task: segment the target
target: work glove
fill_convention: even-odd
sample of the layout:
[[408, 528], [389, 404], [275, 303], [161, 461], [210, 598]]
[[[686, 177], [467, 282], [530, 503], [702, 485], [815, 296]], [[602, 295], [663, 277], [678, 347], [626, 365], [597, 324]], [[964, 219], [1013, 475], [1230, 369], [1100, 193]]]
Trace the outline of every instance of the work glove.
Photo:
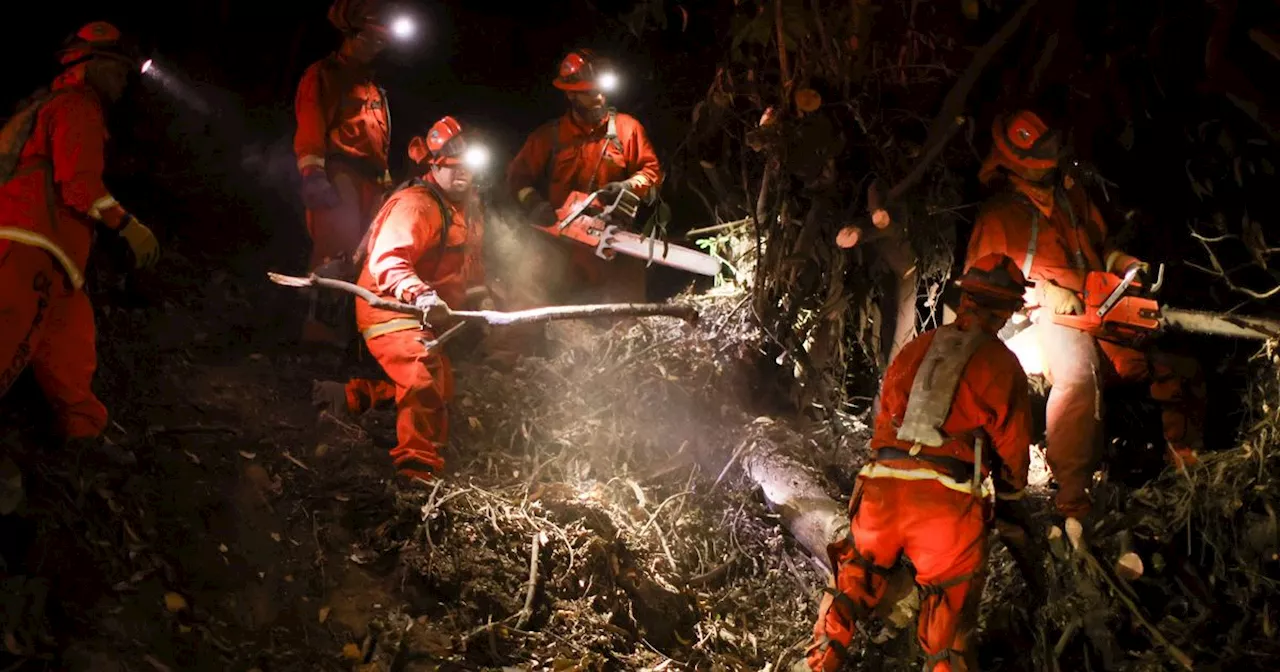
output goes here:
[[1081, 315], [1084, 311], [1083, 302], [1077, 294], [1069, 289], [1061, 287], [1051, 281], [1041, 281], [1038, 287], [1038, 304], [1058, 315]]
[[414, 300], [415, 307], [422, 311], [422, 318], [425, 323], [444, 316], [447, 311], [447, 306], [439, 297], [435, 291], [429, 290], [417, 296]]
[[611, 198], [615, 198], [625, 189], [629, 188], [629, 183], [625, 181], [616, 181], [605, 184], [600, 191], [602, 196]]
[[1145, 285], [1148, 280], [1148, 274], [1150, 270], [1150, 265], [1147, 263], [1139, 260], [1131, 263], [1126, 267], [1121, 275], [1121, 278], [1136, 267], [1138, 271], [1138, 277]]
[[340, 204], [340, 197], [328, 178], [326, 172], [322, 169], [312, 169], [303, 174], [301, 190], [301, 197], [306, 209], [317, 210], [332, 208]]
[[547, 201], [539, 201], [529, 209], [529, 218], [534, 225], [544, 227], [551, 226], [557, 222], [557, 217], [554, 209]]
[[131, 249], [135, 259], [135, 268], [141, 269], [153, 267], [159, 257], [159, 245], [158, 241], [150, 229], [130, 215], [126, 224], [120, 228], [119, 235], [125, 239]]

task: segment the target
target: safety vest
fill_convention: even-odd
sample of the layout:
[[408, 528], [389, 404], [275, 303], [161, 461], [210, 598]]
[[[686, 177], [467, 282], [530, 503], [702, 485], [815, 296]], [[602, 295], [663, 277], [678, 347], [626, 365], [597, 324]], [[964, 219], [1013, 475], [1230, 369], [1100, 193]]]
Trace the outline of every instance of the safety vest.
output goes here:
[[[912, 443], [911, 456], [918, 455], [922, 447], [940, 447], [951, 440], [941, 429], [950, 413], [963, 371], [978, 349], [993, 337], [980, 330], [962, 330], [952, 324], [937, 329], [913, 381], [902, 423], [896, 435], [899, 440]], [[980, 495], [982, 479], [981, 473], [983, 436], [976, 436], [974, 443], [975, 456], [972, 482], [969, 489], [976, 495]]]

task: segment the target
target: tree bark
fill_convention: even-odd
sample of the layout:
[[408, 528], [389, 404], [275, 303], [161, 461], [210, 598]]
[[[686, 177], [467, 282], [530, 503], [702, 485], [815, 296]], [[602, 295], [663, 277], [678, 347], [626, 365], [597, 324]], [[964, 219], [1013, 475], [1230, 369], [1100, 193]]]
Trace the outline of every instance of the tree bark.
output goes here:
[[849, 518], [847, 508], [829, 496], [813, 473], [796, 460], [757, 446], [743, 456], [743, 467], [749, 478], [761, 487], [766, 502], [772, 510], [780, 514], [783, 525], [825, 571], [831, 573], [826, 547], [848, 534]]

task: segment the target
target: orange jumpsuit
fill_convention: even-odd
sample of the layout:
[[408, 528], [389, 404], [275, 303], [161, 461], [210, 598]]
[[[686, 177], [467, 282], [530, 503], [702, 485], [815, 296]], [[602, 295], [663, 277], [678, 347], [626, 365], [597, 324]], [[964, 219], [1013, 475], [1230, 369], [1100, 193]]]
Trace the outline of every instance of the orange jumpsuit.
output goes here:
[[372, 81], [368, 68], [348, 64], [340, 54], [334, 54], [311, 65], [304, 74], [298, 88], [295, 104], [297, 123], [294, 145], [298, 168], [304, 177], [323, 168], [339, 197], [339, 204], [331, 208], [306, 211], [307, 227], [313, 242], [310, 266], [313, 270], [327, 260], [354, 253], [381, 203], [384, 189], [389, 186], [388, 155], [390, 136], [389, 112], [385, 92]]
[[[433, 289], [448, 306], [462, 306], [468, 288], [483, 283], [483, 213], [474, 194], [465, 206], [444, 201], [448, 213], [441, 213], [439, 203], [427, 186], [415, 185], [399, 190], [388, 199], [373, 221], [367, 247], [368, 256], [357, 283], [378, 295], [410, 303], [423, 292]], [[356, 321], [371, 352], [393, 383], [353, 380], [346, 385], [349, 410], [357, 413], [393, 396], [396, 402], [398, 445], [390, 452], [400, 472], [421, 477], [443, 469], [444, 463], [438, 451], [448, 440], [447, 405], [453, 394], [453, 375], [449, 360], [440, 351], [427, 352], [418, 339], [429, 339], [438, 334], [422, 330], [418, 320], [359, 301], [356, 305]], [[444, 216], [450, 218], [446, 232]], [[434, 186], [430, 175], [424, 180]]]
[[0, 186], [0, 397], [5, 393], [28, 364], [54, 409], [58, 431], [66, 438], [95, 437], [103, 431], [108, 413], [90, 388], [96, 365], [94, 316], [90, 302], [81, 285], [90, 253], [95, 219], [116, 230], [125, 223], [126, 213], [103, 185], [104, 147], [107, 136], [103, 108], [97, 95], [83, 83], [84, 65], [66, 71], [53, 83], [53, 97], [41, 107], [11, 179]]
[[[663, 175], [656, 153], [639, 121], [629, 115], [612, 112], [617, 139], [608, 138], [609, 118], [590, 128], [581, 125], [571, 112], [545, 124], [533, 132], [507, 168], [507, 185], [510, 193], [524, 203], [530, 190], [542, 196], [556, 209], [562, 207], [573, 191], [589, 193], [611, 182], [630, 180], [637, 196], [644, 200], [662, 183]], [[596, 257], [594, 249], [574, 243], [571, 254], [574, 281], [585, 285], [616, 284], [626, 289], [618, 299], [643, 300], [644, 266], [629, 257], [606, 261]]]
[[[1100, 389], [1109, 382], [1150, 380], [1151, 398], [1161, 405], [1165, 438], [1176, 453], [1201, 448], [1206, 393], [1200, 368], [1194, 360], [1153, 351], [1147, 352], [1096, 338], [1087, 333], [1059, 325], [1033, 314], [1035, 325], [1030, 328], [1043, 354], [1051, 389], [1046, 408], [1047, 461], [1059, 486], [1055, 501], [1061, 515], [1080, 518], [1092, 510], [1088, 489], [1102, 453]], [[1080, 185], [1049, 191], [1010, 175], [1010, 189], [987, 200], [982, 206], [968, 247], [966, 267], [989, 253], [1004, 253], [1023, 266], [1028, 279], [1037, 282], [1052, 281], [1061, 286], [1081, 292], [1087, 270], [1121, 272], [1135, 260], [1108, 245], [1106, 224]], [[1034, 221], [1038, 220], [1038, 232], [1029, 270], [1025, 264]]]
[[[1031, 419], [1026, 378], [1014, 354], [993, 337], [978, 347], [961, 373], [952, 402], [940, 429], [952, 439], [938, 447], [921, 446], [919, 457], [909, 457], [912, 444], [898, 439], [914, 380], [938, 330], [921, 334], [903, 348], [886, 370], [871, 446], [878, 451], [875, 461], [862, 471], [851, 504], [850, 536], [829, 548], [837, 578], [815, 626], [815, 641], [808, 654], [810, 669], [831, 672], [841, 669], [857, 621], [870, 613], [884, 596], [890, 573], [903, 553], [912, 561], [923, 596], [918, 622], [918, 638], [928, 657], [927, 672], [955, 670], [951, 656], [973, 656], [968, 635], [977, 627], [977, 606], [982, 593], [990, 509], [987, 499], [975, 496], [969, 483], [975, 458], [974, 435], [985, 435], [984, 466], [995, 465], [994, 481], [1001, 496], [1016, 497], [1027, 484]], [[973, 328], [971, 316], [962, 314], [954, 324], [965, 331]]]

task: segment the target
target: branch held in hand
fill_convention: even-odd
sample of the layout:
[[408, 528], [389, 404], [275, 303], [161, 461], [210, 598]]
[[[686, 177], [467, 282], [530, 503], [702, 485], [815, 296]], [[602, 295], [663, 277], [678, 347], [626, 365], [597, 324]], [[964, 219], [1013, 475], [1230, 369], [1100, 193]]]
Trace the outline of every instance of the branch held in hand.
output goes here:
[[[453, 318], [482, 321], [494, 326], [533, 324], [561, 320], [624, 317], [663, 316], [678, 318], [692, 323], [698, 320], [698, 311], [690, 305], [649, 303], [645, 304], [621, 303], [568, 306], [555, 306], [508, 312], [489, 310], [448, 310], [448, 315]], [[299, 288], [319, 287], [339, 290], [353, 294], [367, 302], [370, 306], [420, 318], [423, 312], [413, 305], [380, 297], [369, 290], [349, 282], [312, 275], [306, 277], [290, 276], [268, 272], [268, 277], [273, 283], [283, 286]]]

